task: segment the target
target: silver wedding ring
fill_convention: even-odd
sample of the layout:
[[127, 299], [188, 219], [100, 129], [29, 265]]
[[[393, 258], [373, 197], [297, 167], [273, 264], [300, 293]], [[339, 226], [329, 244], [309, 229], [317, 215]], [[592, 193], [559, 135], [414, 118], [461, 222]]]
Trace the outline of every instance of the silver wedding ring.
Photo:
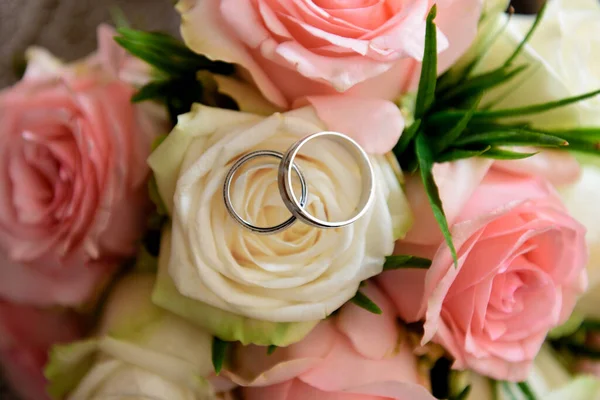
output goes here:
[[[270, 150], [260, 150], [247, 154], [234, 163], [226, 176], [223, 189], [223, 195], [226, 208], [232, 218], [245, 228], [253, 232], [261, 234], [272, 234], [283, 231], [291, 226], [298, 220], [308, 225], [324, 229], [339, 228], [352, 224], [365, 215], [374, 200], [375, 186], [373, 169], [368, 156], [358, 143], [344, 134], [326, 131], [310, 135], [294, 143], [284, 154]], [[305, 208], [308, 197], [308, 190], [305, 178], [295, 161], [302, 147], [312, 140], [323, 137], [332, 140], [343, 146], [357, 161], [362, 181], [362, 192], [357, 206], [353, 215], [348, 219], [340, 221], [328, 221], [320, 219], [309, 213]], [[283, 202], [292, 215], [289, 219], [278, 225], [270, 227], [259, 227], [252, 224], [240, 216], [233, 206], [231, 199], [231, 185], [236, 172], [245, 164], [252, 160], [261, 157], [273, 157], [281, 160], [278, 169], [278, 184], [281, 197]], [[294, 191], [292, 170], [296, 173], [300, 181], [301, 189], [301, 195], [299, 200]]]
[[[223, 195], [226, 208], [230, 215], [241, 225], [245, 228], [253, 232], [261, 234], [274, 234], [287, 229], [296, 222], [297, 218], [293, 215], [288, 219], [282, 223], [275, 226], [267, 227], [259, 227], [254, 225], [247, 221], [238, 214], [233, 205], [231, 199], [231, 185], [236, 172], [245, 164], [256, 158], [271, 157], [283, 160], [284, 156], [282, 153], [270, 150], [259, 150], [247, 154], [236, 161], [226, 176], [223, 191]], [[302, 208], [306, 204], [308, 193], [306, 182], [302, 173], [296, 165], [293, 165], [293, 169], [298, 176], [301, 186], [301, 194], [300, 203]]]

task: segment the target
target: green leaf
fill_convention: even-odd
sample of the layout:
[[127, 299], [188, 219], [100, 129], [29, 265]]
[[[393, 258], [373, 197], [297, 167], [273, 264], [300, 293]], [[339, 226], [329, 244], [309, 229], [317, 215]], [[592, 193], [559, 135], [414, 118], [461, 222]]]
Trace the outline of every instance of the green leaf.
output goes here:
[[407, 255], [395, 255], [386, 257], [386, 261], [384, 265], [384, 271], [394, 270], [407, 268], [428, 269], [431, 265], [432, 261], [428, 259]]
[[480, 133], [464, 136], [452, 144], [457, 147], [471, 145], [497, 145], [512, 146], [510, 145], [524, 146], [557, 147], [567, 146], [569, 143], [562, 138], [542, 133], [524, 130], [512, 129], [511, 130]]
[[466, 97], [477, 96], [482, 97], [483, 92], [505, 83], [511, 80], [527, 69], [528, 65], [523, 65], [515, 68], [504, 66], [486, 73], [474, 76], [463, 82], [459, 85], [456, 85], [446, 92], [438, 96], [437, 102], [443, 104], [448, 103], [452, 103], [456, 104], [461, 99]]
[[600, 332], [600, 320], [595, 320], [585, 319], [581, 325], [582, 328], [587, 330], [590, 331], [596, 332]]
[[435, 154], [438, 154], [445, 150], [454, 144], [456, 140], [458, 140], [463, 133], [467, 127], [477, 109], [482, 97], [480, 96], [473, 101], [471, 106], [469, 110], [452, 128], [449, 132], [441, 136], [441, 138], [434, 142], [433, 146]]
[[539, 130], [539, 132], [558, 136], [563, 138], [569, 142], [569, 149], [584, 152], [596, 154], [600, 153], [600, 129], [596, 128], [576, 128], [578, 129], [564, 130]]
[[131, 54], [141, 59], [169, 76], [177, 76], [188, 73], [194, 73], [199, 70], [206, 70], [225, 75], [229, 75], [235, 72], [235, 67], [231, 64], [210, 60], [206, 57], [193, 52], [177, 39], [167, 34], [155, 32], [146, 32], [125, 28], [119, 28], [118, 32], [120, 36], [115, 37], [115, 41], [124, 48]]
[[467, 400], [471, 391], [472, 388], [471, 385], [468, 385], [457, 395], [450, 398], [450, 400]]
[[154, 81], [147, 84], [142, 87], [135, 93], [131, 99], [132, 103], [136, 103], [148, 100], [152, 100], [161, 99], [167, 96], [169, 81]]
[[381, 315], [382, 311], [371, 299], [361, 292], [359, 290], [354, 297], [350, 301], [360, 307], [374, 314]]
[[[512, 15], [509, 15], [505, 22], [497, 31], [490, 35], [486, 42], [482, 46], [478, 53], [472, 61], [466, 66], [462, 72], [462, 78], [457, 79], [459, 82], [463, 81], [469, 77], [479, 64], [489, 52], [498, 39], [504, 32], [511, 21]], [[453, 70], [451, 68], [450, 72]]]
[[494, 147], [481, 154], [481, 156], [487, 158], [499, 160], [514, 160], [525, 159], [533, 156], [538, 154], [538, 152], [532, 153], [524, 153], [512, 151]]
[[504, 65], [507, 66], [511, 65], [517, 57], [518, 57], [537, 29], [545, 14], [547, 7], [548, 2], [544, 2], [543, 6], [539, 11], [530, 29], [521, 42], [510, 57], [506, 61]]
[[426, 25], [425, 46], [420, 79], [419, 84], [415, 109], [415, 119], [420, 119], [427, 113], [434, 101], [437, 79], [437, 30], [434, 22], [437, 12], [437, 5], [433, 5], [428, 15]]
[[219, 375], [222, 369], [227, 353], [228, 346], [232, 342], [227, 342], [223, 341], [216, 337], [214, 337], [212, 347], [212, 361], [215, 373]]
[[463, 149], [451, 149], [437, 157], [436, 158], [436, 163], [441, 163], [450, 162], [458, 160], [465, 159], [482, 156], [492, 149], [492, 147], [488, 145], [480, 149], [473, 150]]
[[446, 217], [443, 209], [441, 200], [439, 195], [439, 191], [434, 179], [432, 171], [434, 160], [430, 149], [427, 142], [427, 139], [423, 133], [419, 133], [416, 138], [416, 153], [420, 170], [421, 178], [425, 188], [434, 215], [452, 255], [456, 268], [458, 265], [458, 259]]
[[526, 400], [536, 400], [536, 397], [529, 386], [526, 382], [518, 382], [517, 385], [523, 394]]
[[[474, 113], [473, 119], [488, 119], [507, 118], [520, 117], [537, 114], [574, 104], [587, 99], [592, 98], [600, 94], [600, 90], [596, 90], [591, 92], [580, 95], [549, 102], [545, 103], [510, 109], [490, 110], [479, 110]], [[434, 114], [428, 119], [428, 124], [441, 126], [449, 124], [463, 117], [467, 110], [451, 110], [449, 111], [441, 111]]]
[[511, 400], [519, 400], [515, 393], [514, 392], [514, 388], [513, 384], [509, 382], [504, 381], [500, 383], [503, 390], [503, 393], [506, 394], [507, 398]]
[[277, 350], [278, 346], [274, 345], [269, 345], [271, 346], [268, 346], [267, 350], [267, 354], [270, 355], [271, 355]]
[[421, 125], [422, 120], [417, 119], [403, 132], [400, 138], [393, 151], [400, 159], [401, 156], [406, 150], [413, 139], [417, 133]]

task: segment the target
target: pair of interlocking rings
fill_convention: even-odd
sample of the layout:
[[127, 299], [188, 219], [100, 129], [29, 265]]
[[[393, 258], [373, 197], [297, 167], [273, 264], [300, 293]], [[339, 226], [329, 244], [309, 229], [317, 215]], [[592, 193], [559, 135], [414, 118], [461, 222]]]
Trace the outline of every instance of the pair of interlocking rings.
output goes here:
[[[226, 208], [233, 219], [246, 229], [259, 234], [274, 234], [286, 230], [299, 220], [308, 225], [323, 229], [339, 228], [352, 224], [365, 215], [374, 199], [374, 175], [372, 166], [368, 156], [360, 145], [346, 135], [336, 132], [325, 131], [310, 135], [296, 142], [284, 153], [271, 150], [260, 150], [249, 153], [243, 156], [234, 163], [226, 176], [223, 188], [223, 196]], [[325, 221], [314, 216], [305, 209], [308, 199], [308, 188], [305, 177], [295, 162], [301, 148], [311, 141], [318, 138], [326, 138], [341, 144], [357, 160], [362, 179], [362, 193], [354, 214], [348, 219], [340, 221]], [[278, 225], [267, 227], [256, 226], [241, 217], [235, 209], [231, 200], [231, 186], [234, 178], [239, 169], [247, 163], [255, 159], [264, 157], [275, 158], [281, 160], [278, 169], [278, 184], [281, 197], [286, 207], [292, 215], [290, 218]], [[298, 176], [301, 187], [300, 200], [293, 191], [293, 179], [292, 170]]]

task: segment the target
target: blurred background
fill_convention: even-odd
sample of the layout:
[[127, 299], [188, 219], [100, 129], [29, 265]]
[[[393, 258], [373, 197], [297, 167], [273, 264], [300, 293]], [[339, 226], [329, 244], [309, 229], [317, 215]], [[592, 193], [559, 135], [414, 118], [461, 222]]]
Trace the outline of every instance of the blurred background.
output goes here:
[[[0, 0], [0, 89], [15, 82], [24, 65], [23, 52], [30, 46], [35, 45], [47, 48], [54, 54], [65, 60], [73, 60], [83, 57], [95, 49], [96, 45], [95, 29], [100, 23], [112, 21], [111, 10], [120, 9], [135, 28], [168, 32], [176, 35], [178, 30], [178, 17], [173, 7], [174, 0]], [[516, 11], [522, 13], [535, 13], [546, 0], [513, 0], [512, 4]], [[3, 382], [0, 375], [0, 400], [18, 400], [9, 394], [9, 390]]]

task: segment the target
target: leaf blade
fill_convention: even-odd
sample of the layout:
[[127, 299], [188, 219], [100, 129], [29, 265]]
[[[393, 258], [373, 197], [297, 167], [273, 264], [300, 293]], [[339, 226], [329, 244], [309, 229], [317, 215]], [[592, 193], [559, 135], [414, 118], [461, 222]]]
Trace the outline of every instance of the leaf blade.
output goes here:
[[439, 194], [439, 191], [434, 179], [432, 171], [433, 165], [433, 157], [429, 148], [424, 133], [419, 133], [416, 138], [416, 150], [422, 182], [424, 186], [431, 206], [436, 220], [452, 255], [456, 268], [458, 265], [458, 259], [448, 224]]
[[354, 304], [374, 314], [379, 315], [383, 313], [381, 309], [377, 306], [378, 305], [374, 302], [367, 296], [363, 293], [358, 290], [356, 294], [350, 301]]
[[392, 151], [399, 157], [404, 153], [415, 136], [421, 126], [422, 121], [419, 119], [417, 119], [403, 132], [398, 142]]
[[[545, 103], [516, 108], [495, 110], [478, 110], [473, 115], [473, 119], [494, 119], [520, 117], [542, 113], [573, 104], [592, 98], [600, 94], [600, 89], [591, 92], [558, 100]], [[434, 125], [442, 125], [450, 123], [454, 120], [461, 119], [468, 110], [451, 110], [449, 111], [441, 111], [436, 113], [430, 117], [428, 123]]]
[[436, 158], [436, 163], [442, 163], [455, 161], [469, 158], [478, 157], [483, 155], [493, 148], [489, 145], [477, 150], [461, 149], [452, 149], [442, 154]]
[[482, 154], [481, 156], [487, 158], [498, 160], [517, 160], [529, 158], [538, 154], [540, 152], [530, 153], [523, 153], [497, 148], [492, 147], [492, 148]]
[[212, 361], [214, 370], [216, 375], [219, 375], [221, 371], [227, 354], [227, 350], [231, 342], [227, 342], [223, 341], [214, 336], [212, 346]]
[[434, 102], [437, 80], [437, 29], [434, 20], [437, 14], [437, 5], [434, 4], [431, 9], [427, 17], [426, 25], [425, 46], [420, 79], [418, 89], [415, 110], [415, 119], [420, 119], [425, 115]]
[[514, 61], [520, 54], [531, 38], [537, 29], [544, 16], [547, 9], [548, 2], [544, 2], [540, 10], [539, 10], [531, 27], [527, 33], [524, 38], [519, 44], [511, 56], [505, 61], [504, 65], [507, 66], [511, 65]]
[[562, 147], [570, 144], [563, 138], [547, 134], [518, 129], [503, 130], [478, 133], [463, 137], [454, 142], [454, 146], [458, 147], [472, 145], [502, 145], [506, 146], [517, 145], [523, 145], [543, 147]]
[[414, 256], [408, 255], [395, 255], [386, 257], [386, 261], [384, 265], [384, 271], [396, 270], [399, 269], [408, 268], [427, 269], [431, 266], [432, 262], [431, 260]]

